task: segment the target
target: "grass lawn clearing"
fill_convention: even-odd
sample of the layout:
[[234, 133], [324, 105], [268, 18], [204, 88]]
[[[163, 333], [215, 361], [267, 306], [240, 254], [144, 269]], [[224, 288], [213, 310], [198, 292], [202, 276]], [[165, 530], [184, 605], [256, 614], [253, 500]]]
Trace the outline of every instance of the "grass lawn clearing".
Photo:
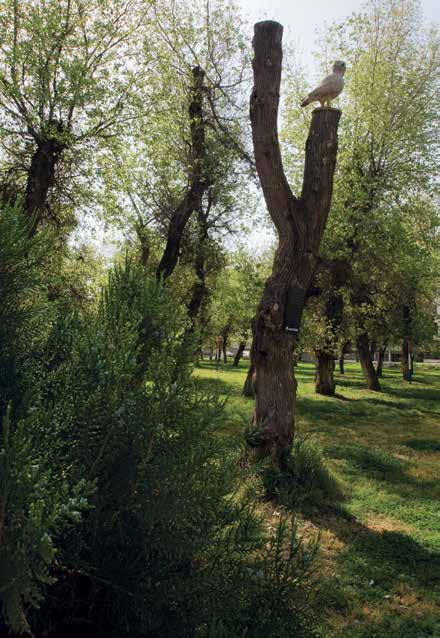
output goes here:
[[[315, 436], [324, 450], [328, 466], [342, 485], [346, 498], [342, 505], [301, 508], [296, 513], [304, 537], [320, 536], [318, 567], [323, 585], [319, 600], [327, 612], [323, 627], [323, 636], [342, 638], [440, 638], [440, 368], [417, 365], [413, 385], [404, 382], [399, 369], [385, 368], [381, 394], [366, 390], [359, 364], [347, 363], [345, 376], [336, 373], [338, 397], [328, 398], [314, 393], [314, 364], [300, 363], [296, 370], [298, 383], [297, 434]], [[218, 372], [210, 362], [201, 362], [194, 372], [203, 388], [217, 389], [228, 398], [221, 437], [239, 438], [252, 413], [253, 400], [243, 397], [241, 393], [247, 370], [247, 361], [238, 368], [222, 364]], [[261, 509], [269, 522], [279, 511], [280, 503], [261, 503]]]

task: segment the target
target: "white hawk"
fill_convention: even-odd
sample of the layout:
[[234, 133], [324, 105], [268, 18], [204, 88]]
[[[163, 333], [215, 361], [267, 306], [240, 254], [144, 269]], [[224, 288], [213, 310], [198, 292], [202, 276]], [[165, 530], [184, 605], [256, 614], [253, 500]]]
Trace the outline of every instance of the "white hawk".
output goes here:
[[333, 66], [333, 72], [322, 80], [320, 84], [301, 102], [301, 107], [304, 107], [313, 102], [320, 102], [321, 107], [330, 106], [330, 101], [337, 97], [340, 94], [344, 87], [344, 76], [346, 68], [345, 62], [341, 61], [336, 61]]

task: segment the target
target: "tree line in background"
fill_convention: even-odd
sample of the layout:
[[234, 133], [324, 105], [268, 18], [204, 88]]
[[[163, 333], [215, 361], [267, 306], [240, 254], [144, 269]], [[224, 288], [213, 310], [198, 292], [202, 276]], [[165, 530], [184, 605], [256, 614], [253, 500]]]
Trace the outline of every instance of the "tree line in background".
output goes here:
[[[222, 414], [222, 401], [199, 391], [190, 372], [203, 351], [226, 359], [229, 345], [237, 344], [236, 366], [258, 330], [256, 311], [272, 271], [274, 249], [246, 249], [248, 233], [266, 224], [258, 190], [248, 111], [251, 77], [250, 31], [235, 3], [221, 0], [205, 3], [156, 1], [0, 0], [0, 596], [3, 625], [17, 633], [51, 634], [74, 627], [95, 635], [184, 636], [314, 636], [316, 620], [310, 605], [310, 555], [283, 521], [272, 537], [252, 510], [252, 499], [237, 500], [235, 490], [243, 469], [236, 465], [239, 448], [230, 450], [214, 434]], [[316, 264], [309, 269], [303, 323], [294, 353], [313, 352], [317, 362], [316, 391], [330, 396], [335, 393], [334, 366], [347, 350], [356, 348], [368, 388], [379, 392], [384, 351], [391, 346], [401, 346], [404, 378], [410, 379], [408, 364], [417, 348], [430, 350], [435, 332], [434, 311], [439, 286], [438, 117], [440, 42], [437, 30], [424, 28], [416, 2], [373, 1], [343, 23], [328, 27], [317, 54], [322, 69], [337, 57], [347, 62], [347, 86], [338, 103], [342, 110], [332, 204]], [[305, 144], [311, 116], [298, 107], [308, 88], [304, 73], [293, 52], [286, 51], [281, 109], [281, 147], [286, 174], [296, 193], [301, 191]], [[122, 240], [111, 264], [84, 239], [83, 222], [98, 220]], [[252, 360], [244, 392], [252, 396], [256, 360]], [[290, 542], [289, 556], [281, 549]]]

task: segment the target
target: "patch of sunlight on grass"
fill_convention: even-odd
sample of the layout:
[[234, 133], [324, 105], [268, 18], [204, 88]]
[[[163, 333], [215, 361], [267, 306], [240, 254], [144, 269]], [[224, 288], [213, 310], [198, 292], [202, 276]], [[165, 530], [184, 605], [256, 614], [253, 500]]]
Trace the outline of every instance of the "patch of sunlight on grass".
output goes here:
[[[343, 487], [348, 497], [342, 506], [330, 503], [325, 507], [294, 512], [305, 536], [320, 534], [321, 544], [319, 564], [322, 588], [319, 603], [327, 612], [322, 634], [328, 638], [440, 638], [440, 480], [440, 368], [417, 365], [414, 384], [403, 383], [399, 369], [385, 369], [381, 393], [366, 391], [359, 364], [347, 363], [345, 376], [336, 374], [338, 396], [333, 398], [319, 396], [314, 393], [314, 364], [301, 363], [295, 368], [298, 390], [296, 429], [301, 434], [314, 433], [325, 452], [328, 465]], [[193, 373], [199, 384], [208, 390], [215, 388], [227, 399], [222, 436], [238, 439], [252, 416], [253, 400], [242, 396], [248, 362], [243, 361], [238, 368], [221, 363], [217, 371], [215, 365], [204, 361]], [[281, 503], [259, 502], [258, 506], [269, 522], [280, 515]]]

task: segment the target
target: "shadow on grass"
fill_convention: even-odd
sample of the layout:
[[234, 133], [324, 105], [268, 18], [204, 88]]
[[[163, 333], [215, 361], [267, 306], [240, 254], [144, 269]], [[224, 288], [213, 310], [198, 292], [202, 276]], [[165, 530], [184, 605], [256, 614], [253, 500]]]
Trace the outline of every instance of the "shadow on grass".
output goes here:
[[303, 514], [322, 530], [328, 530], [345, 545], [338, 557], [339, 571], [350, 581], [355, 588], [360, 589], [363, 597], [370, 600], [380, 599], [394, 587], [397, 581], [412, 581], [417, 585], [431, 589], [438, 585], [438, 573], [440, 573], [440, 553], [428, 550], [408, 535], [400, 531], [377, 530], [370, 528], [342, 509], [336, 507], [328, 510], [303, 509]]
[[202, 392], [210, 393], [217, 393], [229, 396], [240, 394], [241, 390], [233, 386], [230, 382], [217, 378], [202, 378], [198, 377], [196, 380], [197, 386]]
[[412, 463], [397, 458], [386, 452], [377, 449], [367, 448], [357, 445], [346, 446], [342, 445], [334, 445], [326, 448], [326, 453], [329, 457], [348, 461], [358, 474], [359, 470], [371, 479], [392, 485], [393, 492], [403, 497], [415, 498], [419, 501], [432, 501], [433, 495], [438, 487], [438, 480], [426, 481], [418, 480], [408, 473]]
[[379, 620], [375, 620], [368, 618], [366, 625], [358, 626], [352, 625], [347, 628], [341, 633], [340, 638], [389, 638], [393, 637], [404, 638], [433, 638], [438, 635], [437, 630], [438, 626], [436, 620], [432, 619], [418, 619], [410, 618], [394, 613], [385, 613], [383, 617]]
[[405, 445], [409, 447], [414, 450], [422, 452], [440, 452], [440, 442], [435, 440], [427, 439], [410, 439], [405, 442]]

